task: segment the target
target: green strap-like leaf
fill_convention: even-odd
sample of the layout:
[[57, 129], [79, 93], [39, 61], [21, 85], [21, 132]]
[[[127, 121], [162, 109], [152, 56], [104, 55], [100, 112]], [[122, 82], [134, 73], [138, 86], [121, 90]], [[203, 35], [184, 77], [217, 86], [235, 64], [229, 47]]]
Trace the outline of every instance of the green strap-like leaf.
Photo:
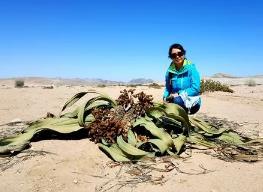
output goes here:
[[159, 118], [163, 118], [167, 117], [173, 119], [182, 123], [183, 133], [188, 136], [191, 125], [187, 114], [183, 108], [176, 104], [172, 103], [165, 103], [159, 104], [161, 103], [155, 103], [153, 108], [150, 108], [149, 111], [149, 116], [151, 115], [154, 117]]
[[148, 112], [146, 112], [149, 117], [154, 117], [152, 118], [158, 119], [163, 116], [166, 115], [166, 114], [163, 108], [156, 106], [155, 106], [151, 107], [151, 108], [146, 111]]
[[65, 103], [62, 109], [63, 112], [66, 108], [67, 108], [71, 106], [75, 103], [85, 95], [88, 93], [98, 93], [95, 91], [88, 91], [84, 92], [80, 92], [75, 95]]
[[181, 136], [180, 134], [177, 138], [173, 139], [173, 141], [178, 155], [180, 153], [183, 145], [185, 144], [186, 140], [186, 136], [181, 134]]
[[163, 154], [168, 150], [169, 146], [168, 147], [167, 143], [160, 139], [149, 139], [147, 142], [147, 143], [151, 143], [155, 145], [158, 149], [161, 154]]
[[181, 122], [182, 122], [183, 126], [183, 134], [185, 135], [189, 135], [189, 133], [191, 125], [189, 121], [189, 118], [186, 112], [183, 108], [176, 104], [172, 103], [166, 103], [165, 106], [165, 112], [167, 113], [167, 117], [169, 117]]
[[169, 155], [175, 158], [180, 158], [180, 156], [175, 153], [169, 149], [168, 148], [167, 152]]
[[136, 156], [146, 156], [150, 154], [150, 153], [139, 149], [128, 143], [123, 140], [122, 136], [118, 136], [117, 139], [117, 143], [119, 148], [125, 153], [136, 158]]
[[204, 146], [208, 148], [213, 148], [217, 146], [215, 143], [206, 139], [201, 134], [197, 133], [192, 133], [188, 136], [190, 137], [187, 137], [187, 142], [194, 143], [194, 144]]
[[128, 143], [132, 145], [132, 146], [136, 146], [137, 142], [136, 136], [135, 135], [131, 129], [129, 129], [128, 132]]
[[154, 136], [164, 141], [169, 146], [173, 146], [173, 141], [170, 135], [163, 129], [156, 126], [153, 122], [146, 119], [142, 117], [137, 119], [136, 120], [133, 124], [133, 127], [135, 127], [139, 125], [144, 127], [146, 129]]
[[179, 116], [181, 117], [185, 120], [188, 125], [190, 124], [189, 122], [189, 118], [186, 112], [183, 108], [176, 104], [172, 103], [168, 103], [164, 104], [166, 114], [170, 115], [168, 114], [170, 114], [174, 116]]
[[40, 121], [34, 123], [29, 127], [25, 130], [25, 132], [16, 136], [5, 138], [0, 140], [0, 154], [6, 153], [10, 153], [9, 154], [13, 151], [20, 151], [24, 149], [27, 146], [34, 135], [41, 132], [41, 131], [48, 130], [54, 131], [59, 133], [66, 134], [74, 132], [79, 130], [83, 128], [78, 125], [78, 120], [76, 119], [63, 118], [61, 119], [54, 119], [48, 118], [50, 119], [44, 119]]
[[216, 139], [224, 142], [225, 142], [229, 144], [237, 145], [241, 145], [245, 143], [243, 142], [241, 137], [236, 133], [232, 132], [223, 132], [225, 133], [221, 133], [223, 134], [221, 135]]
[[214, 136], [222, 134], [224, 132], [228, 130], [224, 128], [217, 129], [211, 126], [205, 122], [199, 119], [194, 117], [190, 117], [190, 120], [191, 124], [199, 129], [200, 129], [206, 132], [206, 133], [213, 134], [209, 136], [216, 135]]
[[62, 117], [73, 118], [77, 118], [79, 111], [79, 107], [76, 107], [76, 109], [74, 111], [65, 113], [59, 116]]
[[114, 161], [121, 162], [126, 162], [131, 160], [125, 156], [122, 152], [120, 149], [119, 151], [117, 147], [114, 147], [114, 143], [113, 145], [109, 147], [100, 143], [98, 145], [100, 149], [107, 153]]
[[[85, 118], [85, 115], [89, 115], [84, 113], [95, 107], [101, 106], [102, 105], [106, 105], [106, 104], [101, 102], [105, 101], [108, 102], [108, 106], [111, 107], [115, 107], [116, 105], [116, 101], [105, 95], [100, 95], [98, 96], [93, 98], [84, 103], [79, 109], [78, 117], [79, 123], [80, 126], [83, 127], [85, 126], [85, 121], [84, 123]], [[95, 102], [97, 103], [94, 103]]]

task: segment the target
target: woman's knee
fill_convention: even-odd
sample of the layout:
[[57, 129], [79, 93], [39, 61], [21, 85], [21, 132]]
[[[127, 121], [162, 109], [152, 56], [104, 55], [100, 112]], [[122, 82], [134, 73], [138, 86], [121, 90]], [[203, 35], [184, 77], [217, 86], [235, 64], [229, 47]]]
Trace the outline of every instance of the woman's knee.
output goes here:
[[181, 107], [185, 107], [184, 102], [180, 96], [178, 96], [174, 98], [174, 103], [180, 105]]

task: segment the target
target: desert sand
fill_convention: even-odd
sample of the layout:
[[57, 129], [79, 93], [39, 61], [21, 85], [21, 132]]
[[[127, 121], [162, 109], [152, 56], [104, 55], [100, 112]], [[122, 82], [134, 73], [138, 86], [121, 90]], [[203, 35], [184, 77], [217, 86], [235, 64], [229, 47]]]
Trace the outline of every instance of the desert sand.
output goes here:
[[[226, 162], [196, 149], [186, 152], [183, 159], [174, 159], [170, 157], [158, 158], [152, 162], [125, 165], [112, 162], [94, 143], [85, 138], [77, 140], [44, 140], [30, 143], [32, 147], [12, 158], [0, 158], [1, 165], [5, 164], [10, 165], [0, 172], [0, 188], [2, 192], [17, 191], [21, 192], [54, 191], [150, 191], [181, 191], [224, 192], [229, 191], [250, 192], [263, 191], [263, 161], [253, 163], [237, 162]], [[78, 92], [93, 89], [107, 94], [114, 98], [118, 97], [120, 90], [127, 87], [121, 86], [107, 86], [103, 88], [88, 86], [56, 86], [52, 89], [43, 89], [42, 85], [34, 83], [28, 84], [28, 88], [14, 88], [14, 81], [1, 80], [0, 85], [0, 126], [15, 120], [30, 121], [46, 116], [47, 111], [57, 115], [66, 101]], [[252, 87], [244, 85], [230, 87], [236, 92], [232, 93], [215, 92], [202, 94], [202, 107], [197, 114], [224, 119], [237, 123], [236, 130], [244, 135], [255, 138], [263, 137], [263, 85], [257, 85]], [[154, 96], [154, 101], [161, 101], [163, 90], [141, 86], [136, 88], [137, 91], [143, 91]], [[89, 94], [86, 99], [94, 96]]]

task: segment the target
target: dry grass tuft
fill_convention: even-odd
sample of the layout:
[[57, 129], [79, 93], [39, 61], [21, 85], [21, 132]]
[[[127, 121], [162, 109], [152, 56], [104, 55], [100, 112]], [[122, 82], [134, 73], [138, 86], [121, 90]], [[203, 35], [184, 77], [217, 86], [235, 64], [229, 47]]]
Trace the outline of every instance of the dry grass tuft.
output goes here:
[[15, 80], [15, 87], [18, 88], [23, 88], [24, 86], [24, 80]]

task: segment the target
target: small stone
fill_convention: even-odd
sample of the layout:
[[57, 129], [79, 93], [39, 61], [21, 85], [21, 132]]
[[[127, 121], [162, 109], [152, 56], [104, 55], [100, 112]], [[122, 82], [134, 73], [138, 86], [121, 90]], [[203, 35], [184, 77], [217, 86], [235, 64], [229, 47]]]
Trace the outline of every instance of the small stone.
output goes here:
[[73, 183], [76, 184], [78, 183], [78, 180], [74, 179]]

